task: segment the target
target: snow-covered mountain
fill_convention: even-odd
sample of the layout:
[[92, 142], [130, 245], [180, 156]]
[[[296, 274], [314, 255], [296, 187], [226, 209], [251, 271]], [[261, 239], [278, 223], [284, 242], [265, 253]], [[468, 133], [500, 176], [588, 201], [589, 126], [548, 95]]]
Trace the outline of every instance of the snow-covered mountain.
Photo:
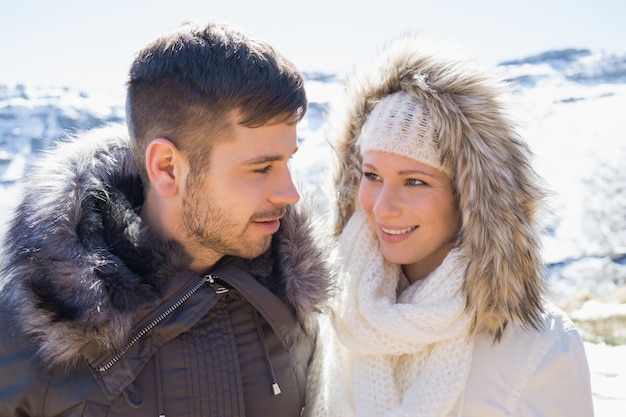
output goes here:
[[[544, 256], [549, 266], [549, 281], [557, 298], [588, 291], [599, 296], [626, 284], [626, 119], [623, 115], [626, 104], [626, 55], [581, 49], [548, 51], [539, 55], [502, 63], [499, 67], [517, 87], [520, 114], [525, 135], [536, 155], [536, 167], [554, 194], [545, 220]], [[1, 224], [19, 192], [16, 182], [28, 171], [29, 164], [54, 142], [78, 131], [124, 120], [124, 92], [80, 91], [69, 88], [46, 88], [24, 85], [10, 86], [0, 85], [0, 207], [2, 214]], [[322, 127], [328, 103], [340, 92], [342, 77], [336, 74], [307, 73], [307, 87], [310, 103], [306, 118], [299, 127], [301, 147], [293, 164], [295, 173], [307, 188], [317, 188], [328, 162], [328, 150], [322, 136]]]
[[554, 193], [551, 203], [551, 212], [546, 220], [544, 239], [544, 256], [550, 268], [550, 282], [557, 297], [586, 291], [595, 295], [604, 295], [626, 283], [626, 119], [623, 115], [626, 108], [626, 54], [594, 53], [588, 50], [571, 49], [560, 51], [551, 51], [525, 59], [503, 63], [501, 67], [518, 86], [520, 106], [524, 115], [525, 135], [536, 155], [536, 167]]

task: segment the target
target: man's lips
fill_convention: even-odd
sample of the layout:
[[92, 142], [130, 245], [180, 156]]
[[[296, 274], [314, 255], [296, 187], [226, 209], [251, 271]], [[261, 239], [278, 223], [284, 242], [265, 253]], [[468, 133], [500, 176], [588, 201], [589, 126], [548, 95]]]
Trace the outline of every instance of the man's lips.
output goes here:
[[264, 220], [260, 221], [260, 220], [253, 221], [254, 224], [261, 229], [266, 232], [270, 233], [274, 233], [279, 230], [280, 224], [280, 219], [275, 219], [273, 220]]
[[262, 213], [255, 216], [251, 219], [252, 223], [264, 231], [268, 233], [275, 233], [279, 229], [280, 225], [280, 219], [284, 217], [286, 213], [286, 208], [282, 207], [269, 212]]

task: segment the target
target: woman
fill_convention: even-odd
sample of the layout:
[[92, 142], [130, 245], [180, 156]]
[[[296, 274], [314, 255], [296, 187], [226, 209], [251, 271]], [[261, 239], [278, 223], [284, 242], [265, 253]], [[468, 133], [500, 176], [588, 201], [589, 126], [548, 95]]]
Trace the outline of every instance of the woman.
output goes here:
[[505, 86], [492, 74], [450, 54], [418, 37], [405, 36], [389, 44], [373, 63], [358, 67], [347, 82], [345, 102], [331, 113], [328, 136], [338, 158], [334, 183], [340, 274], [327, 323], [323, 323], [310, 380], [307, 411], [309, 416], [593, 416], [588, 364], [582, 341], [570, 319], [545, 300], [545, 288], [536, 215], [544, 193], [530, 164], [530, 152], [506, 114]]

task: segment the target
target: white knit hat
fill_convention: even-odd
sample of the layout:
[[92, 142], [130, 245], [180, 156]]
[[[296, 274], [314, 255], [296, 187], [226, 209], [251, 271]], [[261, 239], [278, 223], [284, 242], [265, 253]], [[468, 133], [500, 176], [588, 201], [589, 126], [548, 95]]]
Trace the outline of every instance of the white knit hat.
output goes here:
[[400, 91], [387, 96], [377, 103], [364, 124], [357, 142], [362, 155], [366, 152], [372, 150], [383, 151], [407, 157], [434, 167], [450, 175], [450, 169], [441, 163], [441, 155], [429, 111], [417, 99], [406, 92]]

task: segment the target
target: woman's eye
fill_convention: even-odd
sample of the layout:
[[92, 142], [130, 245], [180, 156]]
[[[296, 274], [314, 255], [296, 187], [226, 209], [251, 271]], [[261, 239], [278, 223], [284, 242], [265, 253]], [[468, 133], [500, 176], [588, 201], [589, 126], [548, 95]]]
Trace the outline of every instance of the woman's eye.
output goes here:
[[427, 184], [422, 181], [414, 178], [411, 178], [406, 180], [406, 184], [412, 186], [424, 185]]
[[369, 180], [374, 181], [375, 181], [378, 179], [378, 175], [374, 173], [370, 172], [363, 172], [363, 176]]

